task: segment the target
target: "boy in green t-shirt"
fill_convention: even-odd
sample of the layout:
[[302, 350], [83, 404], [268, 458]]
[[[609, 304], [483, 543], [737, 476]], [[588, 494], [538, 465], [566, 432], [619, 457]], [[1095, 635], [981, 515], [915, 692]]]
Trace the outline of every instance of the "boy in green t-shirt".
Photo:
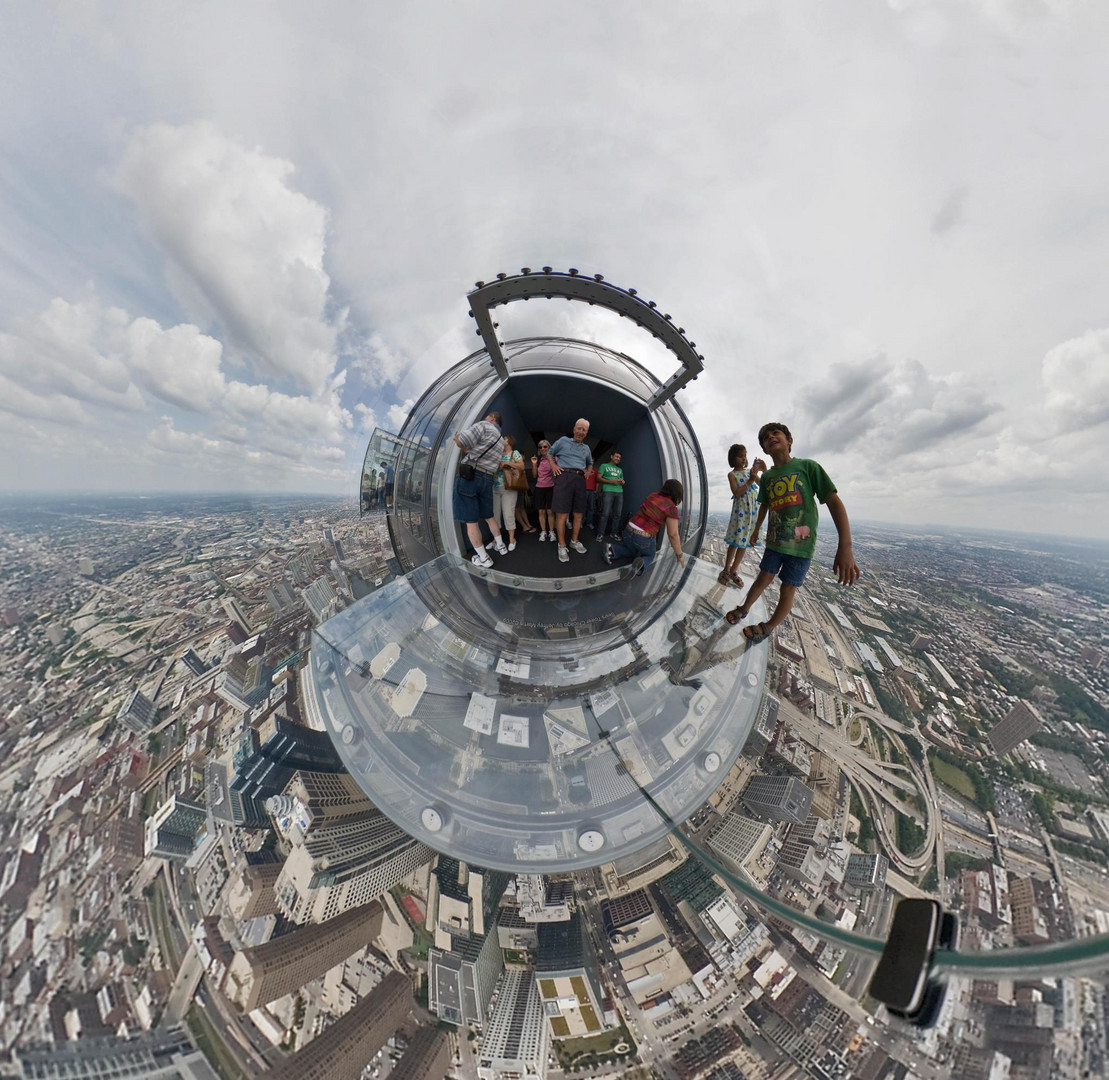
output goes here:
[[784, 423], [770, 422], [761, 428], [758, 435], [760, 447], [773, 459], [773, 465], [760, 476], [758, 499], [760, 506], [749, 546], [756, 547], [763, 522], [769, 514], [765, 552], [758, 575], [742, 604], [726, 614], [727, 623], [734, 624], [747, 617], [750, 607], [777, 575], [781, 580], [778, 604], [768, 621], [744, 628], [745, 637], [754, 642], [763, 641], [790, 613], [798, 589], [804, 582], [815, 548], [819, 515], [817, 500], [827, 506], [839, 534], [839, 543], [833, 565], [840, 584], [852, 585], [861, 573], [854, 559], [850, 526], [845, 508], [825, 470], [816, 461], [791, 457], [792, 437]]

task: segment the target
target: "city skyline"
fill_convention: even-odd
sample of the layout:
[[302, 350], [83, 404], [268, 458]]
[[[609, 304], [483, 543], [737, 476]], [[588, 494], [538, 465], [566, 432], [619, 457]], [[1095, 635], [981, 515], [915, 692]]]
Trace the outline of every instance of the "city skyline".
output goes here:
[[[1039, 1080], [1053, 1054], [1060, 1080], [1102, 1070], [1106, 989], [1095, 977], [953, 980], [935, 1029], [907, 1033], [865, 998], [873, 954], [842, 950], [841, 931], [881, 941], [899, 896], [933, 895], [961, 918], [964, 954], [1067, 941], [1094, 951], [1109, 943], [1109, 813], [1105, 614], [1109, 607], [1109, 557], [1059, 541], [1040, 544], [859, 525], [871, 572], [850, 591], [829, 577], [826, 537], [794, 613], [766, 645], [767, 672], [753, 734], [679, 830], [603, 864], [547, 874], [494, 868], [424, 850], [403, 864], [390, 854], [396, 836], [358, 790], [360, 767], [347, 774], [315, 713], [358, 691], [396, 702], [393, 736], [409, 755], [430, 729], [489, 760], [498, 740], [496, 714], [520, 716], [535, 685], [488, 687], [488, 731], [454, 705], [440, 671], [419, 698], [404, 695], [417, 663], [403, 620], [386, 620], [392, 650], [344, 636], [332, 612], [366, 610], [406, 589], [381, 511], [360, 516], [341, 499], [166, 498], [84, 501], [45, 499], [0, 507], [0, 659], [0, 806], [10, 843], [0, 849], [1, 1041], [14, 1048], [15, 1075], [61, 1075], [77, 1058], [149, 1060], [152, 1076], [168, 1052], [229, 1078], [264, 1069], [354, 1077], [380, 1048], [403, 1070], [496, 1080], [529, 1061], [553, 1080], [588, 1059], [621, 1076], [633, 1062], [661, 1080], [691, 1078], [710, 1062], [757, 1077], [790, 1061], [816, 1075], [871, 1076], [905, 1063], [920, 1080], [940, 1080], [952, 1070]], [[652, 623], [666, 666], [647, 656], [646, 680], [697, 704], [714, 678], [694, 638], [715, 633], [734, 590], [716, 582], [725, 523], [718, 515], [688, 569], [710, 586], [673, 634]], [[666, 698], [616, 678], [581, 711], [617, 733], [626, 772], [660, 768], [683, 747], [663, 736], [634, 750], [627, 736], [656, 717]], [[559, 748], [572, 803], [610, 798], [586, 738], [567, 741], [536, 724], [532, 749]], [[1043, 725], [1002, 755], [989, 746], [1014, 712], [1032, 706]], [[312, 658], [325, 619], [332, 681], [313, 687]], [[754, 790], [783, 782], [804, 800], [788, 815]], [[454, 661], [478, 675], [490, 667], [476, 643], [455, 643]], [[510, 651], [539, 670], [550, 645], [538, 639]], [[361, 846], [348, 861], [330, 842], [357, 833]], [[433, 623], [460, 630], [452, 604], [439, 605]], [[461, 1027], [433, 1039], [435, 1018]], [[625, 597], [626, 583], [597, 587]]]
[[[893, 1], [848, 12], [798, 3], [714, 8], [676, 20], [661, 6], [513, 10], [434, 8], [435, 18], [334, 2], [320, 18], [288, 5], [182, 5], [170, 36], [145, 8], [48, 5], [20, 11], [0, 46], [13, 98], [0, 132], [7, 159], [0, 223], [0, 488], [351, 493], [368, 433], [378, 424], [396, 431], [424, 385], [474, 348], [464, 295], [474, 281], [529, 265], [575, 266], [656, 299], [700, 343], [707, 369], [682, 398], [705, 449], [714, 507], [726, 502], [725, 449], [734, 440], [754, 449], [758, 425], [773, 418], [792, 425], [797, 455], [818, 457], [833, 477], [853, 518], [1100, 537], [1109, 527], [1104, 477], [1084, 464], [1109, 450], [1109, 331], [1099, 281], [1108, 225], [1100, 207], [1109, 167], [1099, 134], [1109, 97], [1102, 64], [1109, 14], [1097, 5]], [[653, 342], [614, 318], [547, 301], [505, 315], [504, 337], [551, 334], [603, 341], [666, 373], [672, 366]], [[537, 80], [531, 58], [541, 37], [552, 60]]]

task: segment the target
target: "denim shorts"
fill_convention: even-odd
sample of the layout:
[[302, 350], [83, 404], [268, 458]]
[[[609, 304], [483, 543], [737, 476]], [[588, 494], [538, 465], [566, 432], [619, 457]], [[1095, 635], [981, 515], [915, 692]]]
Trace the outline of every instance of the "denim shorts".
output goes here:
[[475, 523], [493, 518], [493, 494], [494, 478], [492, 474], [479, 471], [475, 471], [473, 478], [468, 480], [456, 475], [453, 496], [453, 517], [456, 522], [467, 523]]
[[804, 584], [811, 562], [811, 558], [801, 558], [771, 550], [766, 548], [760, 566], [760, 571], [777, 576], [783, 584], [799, 588]]

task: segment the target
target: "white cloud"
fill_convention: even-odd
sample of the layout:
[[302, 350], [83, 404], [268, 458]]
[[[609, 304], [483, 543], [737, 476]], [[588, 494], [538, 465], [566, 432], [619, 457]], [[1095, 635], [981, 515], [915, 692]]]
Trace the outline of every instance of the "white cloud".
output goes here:
[[356, 347], [353, 363], [363, 374], [368, 385], [374, 388], [380, 388], [386, 385], [394, 385], [400, 381], [410, 367], [410, 361], [400, 352], [390, 346], [380, 332], [373, 332], [367, 340]]
[[[68, 23], [40, 4], [0, 36], [12, 101], [0, 120], [6, 151], [0, 219], [0, 410], [46, 460], [60, 444], [73, 453], [100, 428], [114, 440], [86, 460], [123, 488], [146, 485], [174, 466], [183, 485], [214, 475], [245, 484], [258, 454], [276, 477], [294, 476], [299, 456], [323, 484], [339, 451], [353, 461], [374, 421], [396, 429], [429, 382], [476, 347], [464, 295], [475, 280], [528, 265], [579, 266], [659, 301], [697, 340], [707, 371], [679, 397], [702, 442], [714, 494], [723, 494], [724, 450], [775, 416], [793, 424], [801, 452], [820, 454], [856, 511], [894, 520], [962, 521], [1001, 490], [988, 520], [1029, 521], [1048, 497], [1038, 485], [1106, 452], [1101, 338], [1084, 331], [1105, 325], [1103, 266], [1108, 240], [1105, 50], [1109, 42], [1109, 5], [1028, 0], [904, 0], [886, 5], [715, 5], [680, 14], [650, 1], [633, 9], [594, 4], [558, 20], [542, 5], [521, 5], [508, 22], [492, 8], [437, 4], [431, 32], [423, 8], [399, 6], [383, 21], [341, 2], [314, 20], [292, 5], [182, 5], [170, 36], [156, 13], [127, 4], [107, 20], [93, 4]], [[654, 363], [629, 323], [612, 328], [596, 310], [531, 302], [504, 312], [504, 333], [582, 333]], [[143, 440], [161, 412], [174, 420], [157, 451]], [[481, 72], [494, 69], [512, 94], [485, 94]], [[1106, 504], [1091, 508], [1089, 532], [1109, 530]], [[544, 41], [548, 77], [535, 79], [535, 40]], [[22, 483], [24, 458], [5, 457], [5, 474]], [[1085, 425], [1079, 442], [1058, 434], [1068, 423]], [[205, 456], [232, 464], [205, 474]]]
[[137, 130], [129, 141], [116, 175], [117, 186], [134, 201], [144, 227], [170, 261], [172, 280], [185, 302], [200, 302], [220, 320], [230, 338], [243, 348], [261, 375], [287, 377], [311, 393], [324, 389], [334, 370], [336, 341], [346, 316], [329, 310], [329, 277], [323, 267], [327, 220], [325, 208], [288, 186], [293, 164], [235, 142], [212, 123], [195, 123], [176, 127], [159, 122]]
[[387, 429], [398, 434], [415, 404], [415, 399], [410, 398], [402, 403], [392, 405], [385, 414], [385, 424]]
[[357, 418], [356, 423], [356, 428], [359, 433], [370, 434], [378, 425], [375, 409], [363, 403], [360, 402], [354, 405], [354, 413]]
[[164, 330], [151, 318], [137, 318], [126, 328], [125, 341], [127, 352], [125, 361], [138, 381], [155, 396], [166, 402], [194, 412], [206, 413], [214, 407], [226, 390], [221, 364], [223, 350], [220, 342], [200, 332], [196, 326], [184, 324]]
[[[48, 402], [63, 398], [129, 412], [141, 410], [145, 404], [123, 359], [111, 348], [128, 318], [118, 309], [104, 309], [94, 300], [71, 303], [58, 298], [39, 314], [18, 320], [14, 333], [0, 334], [0, 373], [22, 388], [21, 400], [29, 403], [32, 397]], [[0, 409], [14, 409], [15, 399], [0, 399]], [[48, 416], [49, 405], [44, 407], [43, 417]]]
[[[358, 453], [352, 439], [353, 416], [341, 403], [342, 374], [313, 396], [291, 394], [226, 378], [221, 343], [188, 323], [165, 329], [148, 317], [132, 319], [120, 308], [105, 308], [94, 298], [73, 304], [57, 298], [42, 313], [19, 321], [19, 333], [0, 335], [0, 412], [57, 426], [82, 428], [90, 438], [98, 431], [123, 431], [106, 413], [124, 411], [131, 426], [145, 418], [147, 404], [139, 388], [154, 399], [192, 415], [207, 431], [181, 431], [167, 415], [147, 436], [144, 446], [161, 454], [187, 458], [202, 476], [210, 469], [223, 474], [236, 457], [280, 463], [280, 474], [326, 467], [330, 483], [334, 481], [334, 465]], [[42, 443], [46, 438], [38, 427], [27, 433], [31, 442]], [[117, 460], [138, 467], [133, 454], [117, 453]], [[98, 460], [112, 461], [107, 453]]]
[[868, 457], [887, 462], [957, 438], [962, 439], [979, 433], [999, 408], [980, 387], [961, 374], [939, 376], [930, 374], [917, 360], [894, 362], [881, 354], [861, 361], [831, 365], [826, 380], [796, 393], [798, 406], [810, 429], [806, 442], [818, 452], [865, 448]]
[[1098, 329], [1062, 343], [1049, 351], [1042, 361], [1042, 379], [1048, 409], [1053, 413], [1055, 421], [1061, 429], [1078, 430], [1104, 424], [1109, 418], [1109, 329]]

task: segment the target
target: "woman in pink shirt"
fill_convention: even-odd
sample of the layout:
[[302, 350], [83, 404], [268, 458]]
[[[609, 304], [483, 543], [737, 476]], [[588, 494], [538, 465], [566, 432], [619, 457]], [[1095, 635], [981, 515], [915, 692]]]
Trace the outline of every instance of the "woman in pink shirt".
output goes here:
[[548, 455], [551, 443], [547, 440], [541, 440], [538, 445], [538, 456], [532, 456], [530, 460], [532, 473], [536, 477], [535, 503], [541, 528], [540, 541], [555, 540], [555, 526], [554, 515], [551, 510], [554, 479]]

